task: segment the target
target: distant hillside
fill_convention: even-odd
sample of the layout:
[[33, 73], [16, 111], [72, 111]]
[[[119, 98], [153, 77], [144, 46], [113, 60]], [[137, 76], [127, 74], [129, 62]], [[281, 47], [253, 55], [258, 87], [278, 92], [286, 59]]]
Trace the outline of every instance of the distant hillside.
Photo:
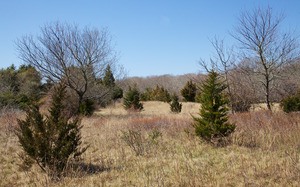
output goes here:
[[171, 93], [176, 92], [174, 93], [180, 94], [180, 90], [184, 87], [187, 81], [192, 80], [199, 83], [200, 82], [204, 79], [205, 75], [201, 74], [187, 74], [183, 75], [179, 75], [177, 76], [171, 75], [151, 76], [143, 78], [139, 77], [130, 77], [123, 80], [119, 82], [122, 88], [126, 90], [128, 86], [128, 85], [132, 86], [136, 84], [139, 91], [143, 92], [146, 88], [150, 87], [151, 88], [155, 88], [156, 85], [162, 86], [168, 90]]

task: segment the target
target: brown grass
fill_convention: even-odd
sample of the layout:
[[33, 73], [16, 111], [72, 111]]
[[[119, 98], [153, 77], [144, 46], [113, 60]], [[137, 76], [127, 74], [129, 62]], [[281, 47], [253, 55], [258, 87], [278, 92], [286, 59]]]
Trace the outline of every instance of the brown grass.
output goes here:
[[[300, 176], [300, 117], [300, 113], [285, 114], [281, 112], [256, 111], [249, 113], [235, 114], [230, 117], [230, 121], [236, 123], [237, 128], [231, 139], [231, 144], [225, 147], [215, 147], [205, 143], [193, 135], [193, 130], [190, 125], [192, 121], [190, 113], [194, 115], [198, 112], [200, 105], [193, 103], [184, 103], [183, 112], [177, 115], [170, 113], [168, 104], [157, 102], [145, 102], [144, 106], [145, 110], [140, 113], [128, 113], [118, 104], [109, 108], [100, 110], [97, 114], [89, 118], [85, 118], [82, 122], [84, 126], [82, 132], [84, 143], [91, 146], [84, 154], [81, 163], [70, 165], [67, 176], [61, 180], [57, 181], [50, 180], [39, 168], [35, 166], [29, 170], [20, 166], [21, 161], [19, 157], [21, 151], [16, 138], [10, 129], [17, 124], [15, 120], [19, 115], [6, 114], [0, 117], [0, 151], [0, 186], [299, 186]], [[121, 138], [122, 132], [129, 129], [140, 130], [145, 136], [155, 128], [163, 134], [157, 145], [153, 145], [148, 153], [142, 156], [137, 156], [134, 152]]]

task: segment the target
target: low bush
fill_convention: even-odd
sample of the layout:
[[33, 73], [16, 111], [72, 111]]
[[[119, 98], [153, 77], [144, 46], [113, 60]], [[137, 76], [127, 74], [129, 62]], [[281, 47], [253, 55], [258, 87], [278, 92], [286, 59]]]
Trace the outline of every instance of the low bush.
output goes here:
[[177, 101], [179, 100], [178, 96], [174, 93], [171, 99], [172, 99], [172, 102], [170, 104], [170, 108], [172, 112], [176, 113], [180, 113], [182, 108], [182, 104], [181, 104]]
[[140, 94], [136, 87], [132, 88], [129, 86], [128, 90], [123, 100], [123, 105], [126, 110], [129, 110], [140, 111], [143, 109], [143, 105], [144, 104], [140, 103]]
[[85, 116], [91, 116], [95, 110], [95, 104], [93, 100], [91, 99], [87, 99], [85, 100], [80, 104], [79, 109], [79, 114], [81, 114]]
[[294, 95], [290, 96], [287, 97], [282, 100], [281, 105], [282, 108], [284, 112], [288, 113], [291, 112], [300, 111], [300, 91], [298, 91], [298, 93]]
[[242, 97], [238, 95], [232, 95], [232, 97], [230, 97], [230, 101], [232, 109], [232, 111], [237, 112], [245, 112], [249, 111], [250, 107], [251, 109], [251, 104], [253, 104], [253, 100], [251, 100], [247, 97], [244, 96]]
[[128, 146], [132, 148], [132, 149], [136, 154], [138, 156], [143, 155], [147, 153], [151, 150], [152, 146], [157, 145], [159, 141], [158, 142], [158, 138], [162, 136], [162, 133], [159, 131], [155, 129], [153, 129], [151, 133], [149, 133], [147, 137], [144, 137], [141, 132], [142, 131], [130, 130], [126, 131], [122, 131], [122, 139]]

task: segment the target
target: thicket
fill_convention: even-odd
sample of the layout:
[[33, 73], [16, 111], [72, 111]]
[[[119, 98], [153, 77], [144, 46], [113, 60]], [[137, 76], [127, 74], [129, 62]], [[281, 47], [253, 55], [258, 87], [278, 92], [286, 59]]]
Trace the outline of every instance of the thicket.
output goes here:
[[202, 117], [198, 118], [193, 116], [194, 122], [192, 125], [195, 129], [195, 134], [208, 142], [215, 143], [221, 143], [223, 138], [231, 134], [235, 129], [235, 124], [227, 123], [228, 119], [227, 112], [228, 114], [229, 108], [226, 106], [229, 104], [229, 100], [224, 93], [224, 90], [228, 87], [220, 79], [218, 73], [212, 70], [211, 70], [206, 81], [202, 83], [200, 88], [201, 92], [201, 97], [200, 99], [201, 107], [199, 115]]
[[129, 86], [124, 98], [123, 99], [123, 105], [126, 110], [142, 111], [141, 110], [143, 109], [143, 105], [140, 101], [140, 94], [135, 85], [132, 89], [130, 86]]
[[144, 101], [159, 101], [168, 102], [168, 104], [171, 100], [171, 98], [170, 94], [167, 89], [166, 89], [162, 86], [156, 85], [156, 87], [154, 89], [150, 88], [146, 88], [145, 93], [144, 91], [141, 95], [141, 100]]
[[81, 138], [80, 129], [83, 127], [80, 125], [81, 121], [78, 116], [73, 119], [68, 118], [65, 114], [65, 107], [63, 103], [66, 97], [66, 86], [61, 84], [55, 88], [54, 93], [52, 96], [52, 102], [49, 111], [49, 115], [43, 115], [40, 113], [38, 104], [32, 104], [26, 111], [26, 116], [25, 120], [18, 120], [18, 128], [16, 132], [20, 144], [25, 153], [27, 154], [28, 158], [35, 162], [45, 172], [53, 177], [58, 177], [62, 174], [71, 158], [78, 158], [88, 147], [81, 148]]

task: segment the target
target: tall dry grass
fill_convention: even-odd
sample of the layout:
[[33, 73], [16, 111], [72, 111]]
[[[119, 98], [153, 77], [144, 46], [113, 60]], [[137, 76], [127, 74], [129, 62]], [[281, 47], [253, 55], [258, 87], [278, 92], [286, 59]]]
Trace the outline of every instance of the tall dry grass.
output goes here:
[[[249, 113], [235, 114], [230, 116], [230, 121], [236, 123], [237, 128], [230, 138], [231, 143], [225, 147], [216, 147], [201, 141], [198, 137], [194, 136], [191, 125], [192, 119], [189, 110], [178, 115], [170, 113], [165, 103], [152, 102], [144, 104], [145, 110], [140, 113], [128, 113], [122, 109], [120, 105], [99, 111], [96, 115], [82, 120], [83, 126], [82, 133], [84, 144], [89, 144], [90, 148], [85, 152], [80, 162], [69, 166], [66, 177], [58, 181], [51, 180], [46, 174], [42, 173], [38, 167], [34, 166], [30, 169], [22, 167], [20, 157], [21, 151], [16, 138], [10, 129], [17, 124], [15, 119], [18, 115], [2, 115], [0, 121], [1, 126], [0, 139], [0, 186], [299, 186], [300, 176], [300, 140], [300, 117], [300, 113], [286, 114], [280, 112], [272, 113], [265, 111], [257, 111]], [[122, 131], [132, 130], [139, 131], [145, 138], [154, 128], [163, 134], [158, 139], [159, 143], [151, 146], [150, 150], [142, 156], [137, 156], [133, 150], [122, 140]], [[190, 111], [198, 111], [199, 105], [186, 104], [186, 109], [190, 108]], [[154, 111], [155, 105], [160, 111]]]

